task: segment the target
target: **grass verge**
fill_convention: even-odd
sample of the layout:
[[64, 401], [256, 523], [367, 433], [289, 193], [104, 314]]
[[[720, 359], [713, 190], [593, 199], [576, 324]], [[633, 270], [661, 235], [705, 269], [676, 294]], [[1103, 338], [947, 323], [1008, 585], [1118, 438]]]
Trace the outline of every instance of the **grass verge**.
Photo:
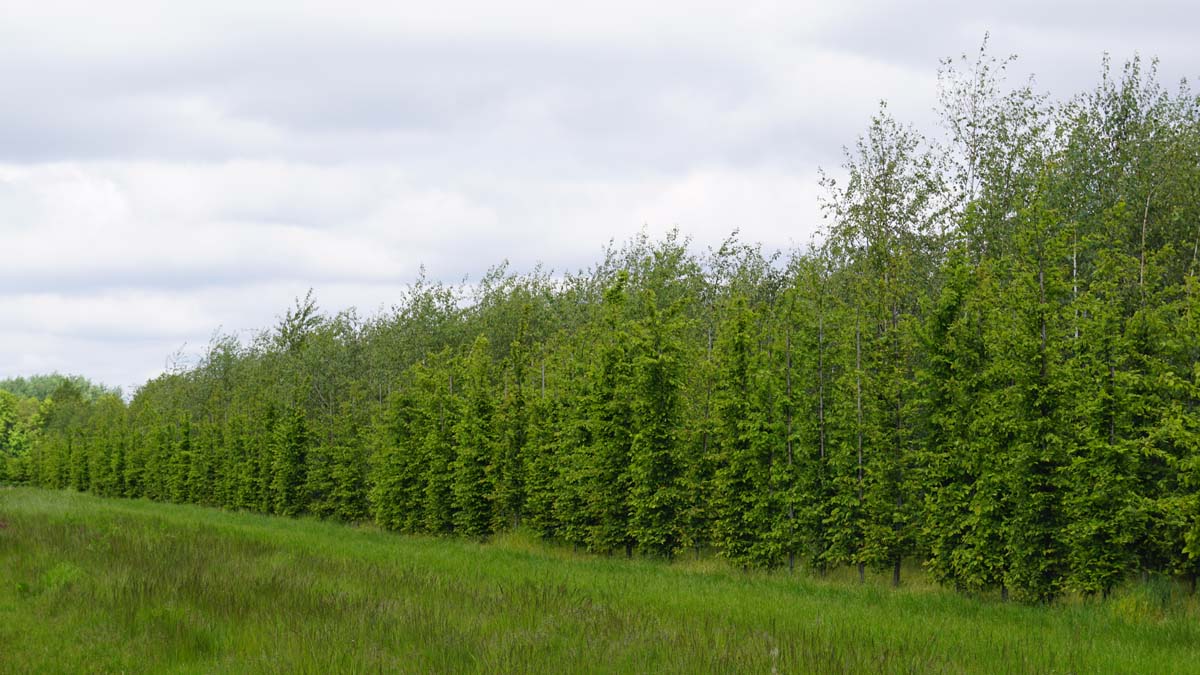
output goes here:
[[919, 585], [893, 590], [880, 583], [854, 584], [779, 573], [742, 574], [709, 560], [666, 562], [575, 555], [514, 533], [485, 545], [465, 541], [392, 535], [370, 528], [21, 488], [0, 491], [0, 672], [292, 673], [379, 672], [1200, 672], [1200, 615], [1194, 601], [1152, 584], [1133, 585], [1106, 601], [1031, 607], [971, 598]]

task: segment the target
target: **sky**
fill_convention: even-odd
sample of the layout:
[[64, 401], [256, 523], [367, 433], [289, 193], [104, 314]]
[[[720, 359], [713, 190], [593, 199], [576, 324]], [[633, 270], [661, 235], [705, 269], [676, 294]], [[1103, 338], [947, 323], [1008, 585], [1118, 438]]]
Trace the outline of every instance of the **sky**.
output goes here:
[[424, 264], [430, 278], [451, 282], [475, 278], [505, 259], [516, 269], [578, 270], [598, 261], [607, 242], [678, 227], [700, 251], [733, 232], [773, 250], [806, 244], [820, 225], [818, 171], [835, 172], [883, 99], [894, 116], [932, 134], [939, 58], [977, 52], [986, 32], [995, 55], [1016, 54], [1014, 82], [1033, 74], [1037, 88], [1061, 99], [1096, 85], [1104, 52], [1119, 63], [1136, 54], [1160, 57], [1160, 80], [1200, 76], [1200, 7], [1189, 1], [1100, 1], [918, 2], [673, 2], [335, 2], [81, 2], [0, 0], [0, 378], [47, 372], [77, 373], [129, 392], [164, 370], [173, 356], [199, 353], [217, 331], [242, 335], [270, 326], [309, 287], [325, 312], [354, 307], [367, 316], [391, 305]]

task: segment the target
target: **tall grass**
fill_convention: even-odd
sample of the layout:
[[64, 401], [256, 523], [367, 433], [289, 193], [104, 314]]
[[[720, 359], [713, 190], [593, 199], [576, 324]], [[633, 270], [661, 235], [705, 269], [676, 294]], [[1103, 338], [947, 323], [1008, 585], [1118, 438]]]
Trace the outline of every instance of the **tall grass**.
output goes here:
[[596, 558], [542, 545], [518, 533], [487, 544], [386, 534], [373, 529], [137, 501], [106, 500], [75, 493], [0, 489], [0, 672], [133, 672], [166, 673], [320, 672], [1200, 672], [1200, 611], [1173, 586], [1135, 584], [1105, 602], [1072, 602], [1049, 607], [1030, 607], [962, 596], [918, 584], [893, 591], [882, 580], [863, 584], [783, 573], [747, 575], [710, 560], [655, 561]]

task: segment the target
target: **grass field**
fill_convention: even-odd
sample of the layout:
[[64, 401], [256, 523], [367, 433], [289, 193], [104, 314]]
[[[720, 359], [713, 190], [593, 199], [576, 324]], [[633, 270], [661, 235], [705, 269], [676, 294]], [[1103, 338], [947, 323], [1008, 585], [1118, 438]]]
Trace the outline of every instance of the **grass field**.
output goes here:
[[0, 673], [99, 672], [193, 673], [292, 672], [971, 672], [1200, 672], [1200, 609], [1171, 584], [1134, 585], [1104, 602], [1070, 602], [1052, 607], [1033, 607], [969, 598], [918, 584], [893, 591], [881, 579], [862, 584], [782, 573], [748, 574], [726, 569], [717, 561], [658, 562], [581, 556], [512, 534], [490, 544], [392, 535], [372, 529], [31, 489], [0, 489]]

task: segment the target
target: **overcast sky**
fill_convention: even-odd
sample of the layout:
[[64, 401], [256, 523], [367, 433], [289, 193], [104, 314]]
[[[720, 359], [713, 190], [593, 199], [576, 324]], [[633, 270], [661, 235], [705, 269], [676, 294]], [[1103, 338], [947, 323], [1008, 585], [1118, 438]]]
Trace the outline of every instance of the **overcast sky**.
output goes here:
[[1019, 53], [1015, 75], [1035, 74], [1039, 88], [1063, 98], [1097, 83], [1102, 54], [1160, 56], [1163, 81], [1200, 75], [1200, 13], [1191, 2], [1006, 2], [756, 2], [498, 2], [190, 2], [80, 2], [0, 0], [0, 378], [52, 371], [78, 373], [130, 391], [162, 370], [168, 353], [200, 350], [218, 328], [230, 333], [266, 327], [309, 287], [328, 312], [355, 305], [367, 315], [391, 303], [423, 262], [432, 277], [457, 282], [507, 258], [517, 268], [579, 269], [597, 260], [606, 241], [677, 226], [703, 249], [734, 230], [773, 249], [807, 242], [819, 220], [816, 170], [836, 168], [883, 98], [896, 117], [930, 129], [939, 58], [975, 51], [988, 30], [994, 54]]

